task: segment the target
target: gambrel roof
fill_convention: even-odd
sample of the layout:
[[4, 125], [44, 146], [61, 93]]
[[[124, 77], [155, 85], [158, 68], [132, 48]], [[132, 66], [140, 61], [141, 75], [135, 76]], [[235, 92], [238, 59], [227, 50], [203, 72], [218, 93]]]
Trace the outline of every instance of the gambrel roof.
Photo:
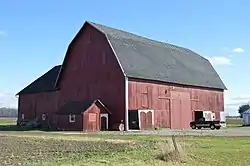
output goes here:
[[[90, 25], [105, 35], [113, 50], [120, 64], [125, 76], [131, 78], [135, 78], [160, 81], [165, 82], [186, 85], [210, 88], [225, 90], [227, 89], [217, 73], [209, 61], [200, 55], [189, 49], [171, 44], [150, 39], [118, 29], [95, 23], [86, 21], [80, 31], [86, 27], [86, 25]], [[38, 93], [40, 92], [56, 90], [60, 75], [62, 69], [66, 60], [67, 55], [70, 48], [74, 43], [75, 37], [70, 44], [64, 59], [63, 65], [56, 66], [33, 82], [17, 94]]]
[[163, 42], [157, 41], [140, 36], [121, 30], [120, 30], [103, 25], [91, 22], [87, 22], [100, 31], [104, 33], [112, 46], [117, 57], [124, 71], [124, 74], [128, 77], [162, 81], [167, 82], [187, 85], [204, 87], [220, 89], [227, 89], [217, 73], [208, 60], [189, 49], [174, 45]]

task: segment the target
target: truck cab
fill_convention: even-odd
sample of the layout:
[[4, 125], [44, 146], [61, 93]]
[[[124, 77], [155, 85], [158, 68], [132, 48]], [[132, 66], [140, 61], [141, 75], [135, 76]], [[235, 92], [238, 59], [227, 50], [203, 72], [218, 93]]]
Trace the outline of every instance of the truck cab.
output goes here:
[[220, 121], [219, 120], [215, 120], [215, 113], [213, 113], [210, 111], [194, 111], [194, 118], [195, 120], [190, 122], [190, 127], [193, 129], [209, 128], [213, 130], [216, 129], [220, 129], [221, 127]]
[[215, 121], [217, 120], [213, 121], [206, 121], [205, 118], [202, 118], [197, 121], [194, 121], [190, 122], [190, 127], [193, 129], [209, 128], [212, 130], [217, 129], [218, 131], [221, 127], [220, 121]]

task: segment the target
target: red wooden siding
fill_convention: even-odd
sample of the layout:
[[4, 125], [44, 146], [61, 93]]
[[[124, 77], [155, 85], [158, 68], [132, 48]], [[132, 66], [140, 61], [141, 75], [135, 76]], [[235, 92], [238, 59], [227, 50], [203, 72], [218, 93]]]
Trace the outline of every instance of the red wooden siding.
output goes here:
[[153, 125], [153, 121], [152, 117], [153, 119], [152, 112], [150, 111], [143, 111], [139, 113], [140, 117], [140, 124], [141, 122], [140, 128], [141, 130], [148, 129], [152, 129]]
[[[128, 97], [129, 109], [151, 109], [155, 110], [154, 117], [155, 122], [155, 126], [162, 127], [170, 127], [171, 123], [171, 118], [172, 116], [173, 123], [180, 119], [181, 115], [180, 114], [187, 117], [186, 121], [188, 121], [193, 115], [192, 111], [196, 109], [210, 110], [216, 113], [216, 119], [219, 119], [219, 112], [224, 110], [224, 98], [223, 91], [218, 91], [209, 89], [193, 87], [183, 86], [165, 83], [161, 83], [154, 81], [148, 81], [136, 79], [129, 79], [128, 88]], [[172, 101], [172, 107], [171, 104], [171, 91], [180, 92], [185, 92], [187, 93], [182, 93], [180, 101]], [[181, 112], [174, 112], [175, 115], [171, 115], [171, 106], [173, 110], [181, 110]], [[188, 100], [188, 95], [190, 96], [190, 100]], [[183, 104], [179, 105], [181, 101]], [[189, 106], [191, 106], [191, 111], [189, 107]], [[183, 125], [181, 124], [175, 124], [178, 125]], [[183, 105], [183, 109], [181, 106]], [[186, 127], [186, 125], [183, 126]]]
[[99, 131], [100, 129], [100, 114], [102, 113], [106, 114], [108, 113], [103, 107], [98, 105], [99, 104], [93, 104], [86, 110], [82, 110], [83, 113], [75, 115], [76, 119], [75, 122], [69, 122], [69, 114], [61, 114], [57, 115], [57, 125], [59, 130], [72, 130], [95, 131]]
[[66, 101], [75, 100], [91, 100], [100, 99], [104, 104], [112, 113], [110, 117], [110, 123], [112, 124], [120, 122], [120, 120], [125, 120], [125, 78], [115, 57], [104, 34], [98, 31], [91, 26], [87, 25], [77, 36], [74, 42], [71, 46], [65, 59], [66, 62], [63, 67], [65, 69], [62, 71], [61, 78], [59, 83], [61, 90], [60, 101], [59, 105], [63, 105]]
[[57, 117], [58, 121], [57, 119], [57, 125], [59, 130], [77, 131], [81, 131], [83, 128], [83, 115], [81, 114], [77, 114], [79, 115], [75, 115], [75, 122], [69, 122], [69, 115], [58, 115]]
[[107, 113], [105, 109], [101, 107], [97, 107], [99, 106], [95, 104], [93, 104], [88, 110], [84, 112], [83, 129], [83, 130], [88, 131], [96, 131], [100, 130], [100, 114], [103, 113]]
[[54, 112], [57, 111], [57, 107], [59, 92], [57, 91], [53, 92], [45, 92], [41, 93], [31, 94], [20, 95], [19, 98], [19, 106], [18, 110], [19, 114], [19, 118], [22, 113], [24, 113], [25, 119], [30, 120], [32, 120], [37, 117], [41, 118], [42, 113], [47, 113], [49, 118], [51, 118]]
[[170, 119], [171, 127], [173, 129], [186, 129], [190, 128], [189, 124], [191, 120], [192, 122], [193, 116], [191, 106], [190, 94], [188, 92], [184, 92], [172, 91], [171, 94], [171, 99], [170, 106], [171, 104], [170, 111], [171, 109], [170, 113], [171, 117]]

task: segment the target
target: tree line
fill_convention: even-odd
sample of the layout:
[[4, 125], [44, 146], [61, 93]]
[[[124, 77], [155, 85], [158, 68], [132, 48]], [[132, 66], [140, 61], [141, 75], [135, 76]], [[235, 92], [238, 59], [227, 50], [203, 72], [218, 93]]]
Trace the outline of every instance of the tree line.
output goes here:
[[238, 114], [239, 113], [241, 118], [242, 118], [242, 114], [247, 110], [250, 109], [250, 105], [248, 104], [244, 104], [240, 106], [238, 110]]
[[0, 117], [17, 117], [18, 115], [18, 110], [14, 108], [9, 108], [4, 107], [0, 108]]

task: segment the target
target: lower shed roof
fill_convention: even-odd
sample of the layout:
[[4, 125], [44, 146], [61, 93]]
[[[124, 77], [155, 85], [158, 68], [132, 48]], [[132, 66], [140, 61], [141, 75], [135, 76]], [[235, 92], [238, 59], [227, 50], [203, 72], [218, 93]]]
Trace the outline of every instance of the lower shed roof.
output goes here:
[[89, 100], [84, 100], [74, 101], [70, 101], [60, 107], [59, 110], [55, 113], [59, 115], [61, 114], [62, 115], [77, 114], [81, 114], [83, 113], [90, 107], [94, 104], [98, 104], [103, 108], [109, 113], [111, 114], [110, 112], [104, 104], [98, 99], [93, 101]]

